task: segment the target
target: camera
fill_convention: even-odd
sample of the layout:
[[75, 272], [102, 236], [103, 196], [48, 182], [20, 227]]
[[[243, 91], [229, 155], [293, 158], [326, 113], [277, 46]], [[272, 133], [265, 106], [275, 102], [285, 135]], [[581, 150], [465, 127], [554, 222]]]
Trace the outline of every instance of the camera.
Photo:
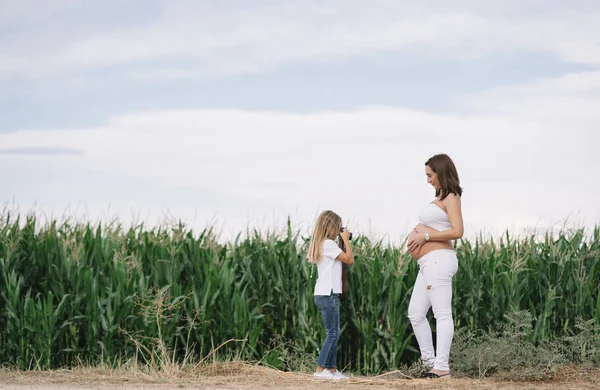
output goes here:
[[[340, 229], [340, 233], [342, 233], [345, 229], [346, 228], [342, 227]], [[350, 232], [349, 239], [350, 240], [352, 240], [352, 232]]]

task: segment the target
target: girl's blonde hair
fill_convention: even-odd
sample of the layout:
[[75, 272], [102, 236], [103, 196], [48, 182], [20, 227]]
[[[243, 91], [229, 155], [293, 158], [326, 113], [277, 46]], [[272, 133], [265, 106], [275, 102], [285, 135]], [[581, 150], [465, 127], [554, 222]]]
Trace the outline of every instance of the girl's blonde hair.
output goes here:
[[318, 216], [311, 239], [308, 251], [308, 261], [312, 263], [317, 263], [321, 260], [323, 244], [324, 240], [329, 239], [335, 240], [339, 233], [342, 226], [342, 218], [332, 211], [326, 210]]

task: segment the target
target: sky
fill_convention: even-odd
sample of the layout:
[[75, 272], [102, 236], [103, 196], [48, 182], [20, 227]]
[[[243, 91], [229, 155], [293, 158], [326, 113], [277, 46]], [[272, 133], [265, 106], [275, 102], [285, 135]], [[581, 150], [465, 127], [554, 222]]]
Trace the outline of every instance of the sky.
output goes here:
[[295, 229], [308, 233], [318, 213], [328, 208], [337, 212], [352, 231], [399, 243], [417, 222], [420, 209], [434, 198], [434, 190], [426, 181], [424, 162], [435, 153], [447, 153], [455, 161], [464, 191], [462, 201], [466, 237], [514, 235], [573, 227], [592, 228], [600, 223], [600, 154], [600, 5], [597, 1], [519, 0], [492, 1], [308, 0], [269, 1], [112, 0], [0, 0], [0, 200], [10, 212], [96, 222], [117, 219], [124, 224], [170, 224], [180, 220], [196, 231], [212, 225], [225, 240], [252, 229], [280, 232], [289, 216]]

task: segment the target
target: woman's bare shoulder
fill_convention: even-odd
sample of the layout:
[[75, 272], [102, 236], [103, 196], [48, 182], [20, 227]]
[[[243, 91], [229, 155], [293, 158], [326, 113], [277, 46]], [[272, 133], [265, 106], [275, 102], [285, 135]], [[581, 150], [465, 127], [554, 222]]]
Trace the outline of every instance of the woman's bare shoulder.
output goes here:
[[445, 205], [450, 204], [460, 204], [461, 200], [461, 197], [458, 195], [454, 193], [451, 193], [446, 196], [446, 197], [443, 201], [443, 202]]

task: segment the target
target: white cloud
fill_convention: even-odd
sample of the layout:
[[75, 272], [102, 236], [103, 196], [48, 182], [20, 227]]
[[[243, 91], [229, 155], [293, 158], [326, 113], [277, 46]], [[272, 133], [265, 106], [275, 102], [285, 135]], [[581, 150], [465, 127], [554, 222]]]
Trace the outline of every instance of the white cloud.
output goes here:
[[[23, 20], [22, 24], [6, 19], [0, 19], [0, 25], [10, 25], [14, 32], [0, 41], [3, 57], [0, 73], [43, 77], [85, 69], [93, 69], [122, 64], [131, 64], [128, 74], [141, 79], [203, 78], [222, 73], [260, 72], [290, 61], [316, 61], [368, 54], [376, 51], [413, 49], [432, 54], [459, 57], [484, 55], [500, 51], [532, 51], [552, 54], [568, 62], [590, 65], [600, 65], [600, 25], [596, 22], [600, 17], [600, 7], [591, 7], [570, 3], [568, 9], [550, 5], [532, 13], [530, 4], [508, 2], [502, 6], [491, 4], [484, 6], [473, 1], [453, 2], [451, 8], [443, 1], [428, 2], [427, 7], [410, 2], [373, 1], [368, 3], [360, 1], [304, 1], [300, 0], [245, 8], [239, 4], [227, 7], [224, 3], [164, 2], [164, 12], [154, 19], [140, 21], [134, 25], [110, 29], [89, 27], [66, 27], [53, 24], [52, 19], [41, 19], [36, 26], [21, 13], [15, 13], [17, 20]], [[75, 3], [69, 7], [45, 5], [47, 11], [85, 14], [86, 2]], [[142, 61], [146, 64], [139, 68], [134, 66]], [[157, 61], [150, 67], [147, 61]]]
[[[570, 74], [549, 80], [542, 80], [519, 86], [498, 88], [481, 93], [467, 100], [465, 104], [472, 112], [489, 114], [519, 122], [531, 129], [538, 128], [539, 132], [534, 139], [528, 139], [518, 130], [507, 128], [507, 135], [515, 142], [522, 143], [527, 140], [530, 147], [532, 156], [544, 155], [550, 150], [556, 150], [555, 158], [548, 161], [544, 169], [538, 164], [539, 174], [548, 178], [557, 176], [579, 178], [586, 180], [599, 181], [594, 177], [589, 177], [589, 170], [596, 171], [600, 170], [600, 161], [597, 156], [597, 148], [600, 143], [600, 134], [597, 129], [600, 116], [598, 112], [600, 105], [600, 71], [590, 71]], [[555, 129], [555, 134], [550, 137], [546, 133]], [[586, 178], [582, 175], [587, 171]]]
[[[419, 208], [432, 197], [432, 190], [425, 182], [423, 162], [432, 154], [445, 151], [455, 160], [465, 189], [464, 204], [467, 227], [471, 235], [486, 228], [498, 232], [508, 227], [521, 230], [535, 225], [540, 228], [561, 224], [565, 218], [583, 218], [589, 225], [600, 221], [600, 209], [594, 195], [600, 192], [600, 180], [596, 174], [600, 164], [595, 148], [600, 142], [594, 123], [600, 120], [597, 78], [597, 72], [588, 72], [490, 92], [464, 104], [471, 113], [463, 115], [437, 114], [394, 107], [367, 107], [353, 111], [325, 111], [302, 114], [271, 111], [219, 110], [208, 109], [141, 112], [115, 118], [104, 127], [91, 129], [33, 130], [0, 134], [0, 144], [4, 149], [24, 148], [29, 149], [59, 147], [83, 152], [64, 161], [88, 172], [125, 181], [131, 178], [177, 192], [182, 188], [209, 189], [216, 198], [225, 194], [247, 201], [244, 207], [235, 209], [222, 203], [216, 211], [207, 199], [199, 203], [188, 200], [177, 202], [177, 194], [166, 208], [176, 207], [178, 215], [185, 219], [199, 210], [205, 216], [220, 212], [228, 218], [228, 227], [233, 231], [243, 230], [245, 221], [271, 215], [281, 221], [289, 214], [308, 225], [319, 208], [333, 208], [364, 230], [396, 239], [415, 223]], [[8, 156], [3, 164], [20, 164], [25, 157]], [[147, 194], [148, 207], [156, 207], [151, 189]], [[566, 94], [572, 100], [568, 110], [564, 108]], [[40, 201], [44, 198], [44, 188], [39, 188]]]
[[[39, 200], [46, 211], [84, 202], [96, 216], [109, 205], [123, 219], [130, 218], [130, 208], [139, 208], [144, 216], [170, 210], [175, 215], [202, 224], [216, 214], [233, 233], [244, 229], [248, 221], [269, 226], [266, 215], [282, 223], [288, 214], [305, 227], [321, 208], [333, 208], [364, 230], [396, 239], [414, 225], [419, 208], [433, 195], [423, 176], [423, 163], [432, 153], [447, 152], [455, 159], [465, 187], [464, 206], [468, 232], [554, 226], [567, 218], [584, 218], [588, 224], [600, 222], [600, 208], [594, 196], [600, 191], [597, 123], [600, 119], [600, 71], [590, 70], [515, 86], [498, 88], [470, 96], [458, 104], [462, 114], [440, 114], [397, 107], [370, 106], [350, 111], [320, 111], [304, 114], [275, 111], [251, 111], [236, 109], [157, 110], [118, 116], [96, 128], [31, 130], [0, 134], [0, 167], [18, 167], [18, 174], [0, 184], [3, 200], [16, 199], [24, 208]], [[0, 77], [39, 78], [65, 77], [82, 85], [104, 82], [86, 77], [85, 70], [131, 65], [119, 71], [141, 80], [207, 79], [218, 75], [262, 72], [291, 61], [319, 61], [365, 55], [380, 51], [414, 50], [443, 59], [491, 55], [501, 52], [546, 53], [564, 61], [597, 68], [600, 62], [600, 7], [594, 2], [523, 1], [485, 2], [472, 0], [420, 2], [372, 1], [289, 1], [245, 7], [222, 2], [164, 1], [163, 11], [151, 16], [132, 2], [123, 3], [138, 16], [132, 24], [107, 25], [108, 15], [88, 15], [90, 3], [79, 1], [0, 1]]]

